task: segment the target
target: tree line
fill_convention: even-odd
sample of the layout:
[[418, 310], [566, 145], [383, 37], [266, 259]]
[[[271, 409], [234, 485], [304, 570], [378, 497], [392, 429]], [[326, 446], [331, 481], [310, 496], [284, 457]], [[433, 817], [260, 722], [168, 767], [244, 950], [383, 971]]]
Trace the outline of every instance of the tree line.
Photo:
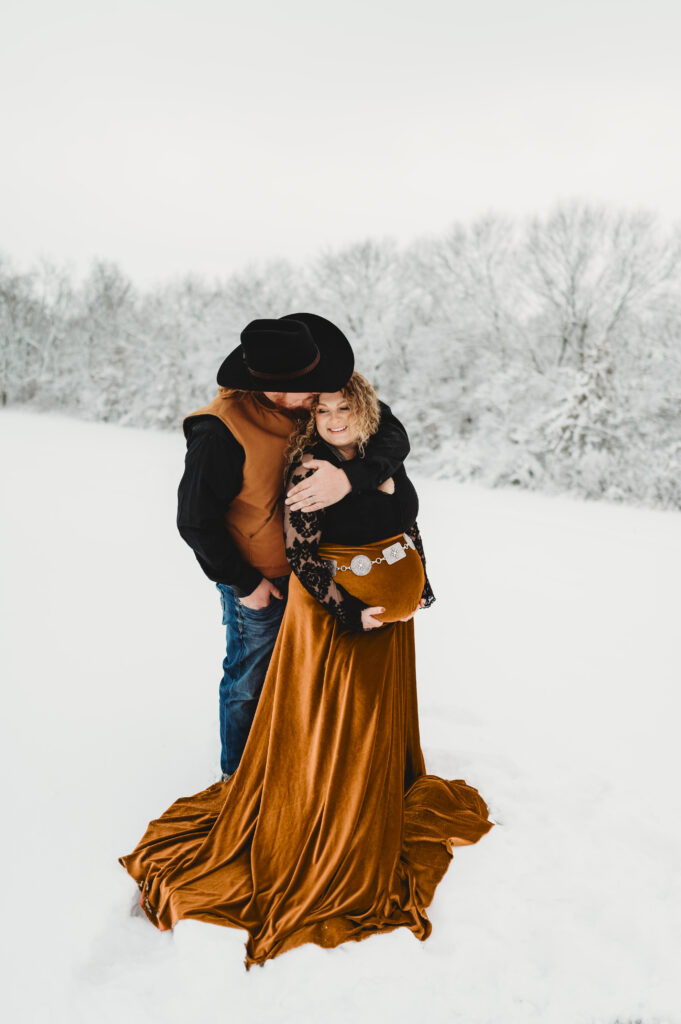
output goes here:
[[0, 259], [0, 404], [27, 404], [98, 420], [151, 428], [178, 429], [182, 417], [214, 396], [216, 369], [250, 320], [308, 309], [330, 318], [346, 332], [355, 349], [357, 365], [406, 424], [412, 440], [411, 464], [425, 473], [499, 486], [513, 485], [672, 508], [681, 508], [681, 231], [662, 227], [651, 212], [612, 209], [575, 202], [522, 222], [491, 215], [400, 246], [392, 239], [372, 239], [325, 250], [304, 266], [281, 260], [251, 264], [215, 283], [192, 275], [146, 290], [138, 288], [115, 263], [98, 260], [81, 282], [47, 261], [23, 273]]

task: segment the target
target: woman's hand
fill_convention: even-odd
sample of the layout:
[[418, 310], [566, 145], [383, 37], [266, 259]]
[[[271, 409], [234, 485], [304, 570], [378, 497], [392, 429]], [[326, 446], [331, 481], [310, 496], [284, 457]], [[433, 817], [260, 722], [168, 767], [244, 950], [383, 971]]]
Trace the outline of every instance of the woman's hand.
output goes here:
[[405, 617], [398, 620], [399, 621], [406, 622], [412, 619], [416, 613], [419, 609], [424, 607], [425, 603], [425, 599], [422, 598], [419, 602], [419, 604], [415, 610], [409, 615]]
[[363, 609], [361, 615], [363, 630], [366, 631], [383, 626], [385, 623], [374, 616], [377, 614], [381, 614], [385, 612], [385, 608], [383, 607], [377, 606]]

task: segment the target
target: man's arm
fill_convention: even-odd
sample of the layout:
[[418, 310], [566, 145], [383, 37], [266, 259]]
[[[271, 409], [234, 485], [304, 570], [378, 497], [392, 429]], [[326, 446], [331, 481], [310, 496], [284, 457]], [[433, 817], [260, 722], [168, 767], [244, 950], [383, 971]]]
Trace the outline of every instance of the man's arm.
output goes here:
[[225, 527], [224, 517], [226, 509], [242, 488], [244, 452], [225, 424], [212, 415], [193, 424], [185, 460], [185, 470], [178, 489], [177, 527], [182, 537], [192, 549], [204, 573], [213, 581], [231, 585], [239, 597], [249, 595], [261, 582], [262, 574], [245, 561]]
[[316, 511], [339, 501], [352, 490], [358, 492], [375, 489], [394, 474], [409, 453], [410, 447], [408, 437], [404, 428], [385, 403], [380, 402], [381, 417], [378, 430], [367, 443], [364, 458], [356, 459], [339, 468], [321, 460], [314, 460], [307, 464], [316, 470], [312, 477], [306, 479], [288, 491], [286, 503], [291, 510]]
[[401, 423], [392, 413], [388, 405], [380, 401], [381, 416], [378, 431], [368, 441], [363, 458], [354, 460], [341, 468], [346, 474], [355, 493], [375, 489], [392, 475], [403, 463], [410, 451], [409, 439], [405, 429]]

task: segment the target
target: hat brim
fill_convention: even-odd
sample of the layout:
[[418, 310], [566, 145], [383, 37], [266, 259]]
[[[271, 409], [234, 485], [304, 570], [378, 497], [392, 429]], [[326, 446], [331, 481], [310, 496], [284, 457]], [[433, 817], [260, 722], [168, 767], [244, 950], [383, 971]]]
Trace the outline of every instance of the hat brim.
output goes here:
[[350, 378], [354, 369], [354, 355], [351, 345], [340, 330], [324, 318], [305, 313], [288, 315], [284, 319], [299, 319], [312, 328], [314, 340], [321, 356], [318, 363], [310, 372], [295, 378], [273, 379], [257, 377], [250, 372], [243, 358], [243, 349], [241, 344], [227, 356], [218, 370], [217, 384], [227, 388], [242, 390], [297, 393], [308, 392], [334, 392], [342, 389]]

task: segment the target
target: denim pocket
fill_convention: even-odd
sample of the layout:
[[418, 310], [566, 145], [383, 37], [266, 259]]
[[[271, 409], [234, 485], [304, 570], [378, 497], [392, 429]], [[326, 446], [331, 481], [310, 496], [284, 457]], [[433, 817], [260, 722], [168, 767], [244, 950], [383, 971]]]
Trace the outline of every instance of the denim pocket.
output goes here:
[[251, 617], [255, 619], [264, 619], [277, 614], [281, 609], [283, 604], [282, 600], [270, 595], [270, 599], [268, 604], [260, 608], [254, 609], [247, 606], [241, 600], [237, 598], [238, 603], [243, 613], [247, 617]]
[[222, 612], [222, 625], [228, 625], [227, 600], [225, 592], [226, 585], [216, 583], [216, 586], [219, 592]]

